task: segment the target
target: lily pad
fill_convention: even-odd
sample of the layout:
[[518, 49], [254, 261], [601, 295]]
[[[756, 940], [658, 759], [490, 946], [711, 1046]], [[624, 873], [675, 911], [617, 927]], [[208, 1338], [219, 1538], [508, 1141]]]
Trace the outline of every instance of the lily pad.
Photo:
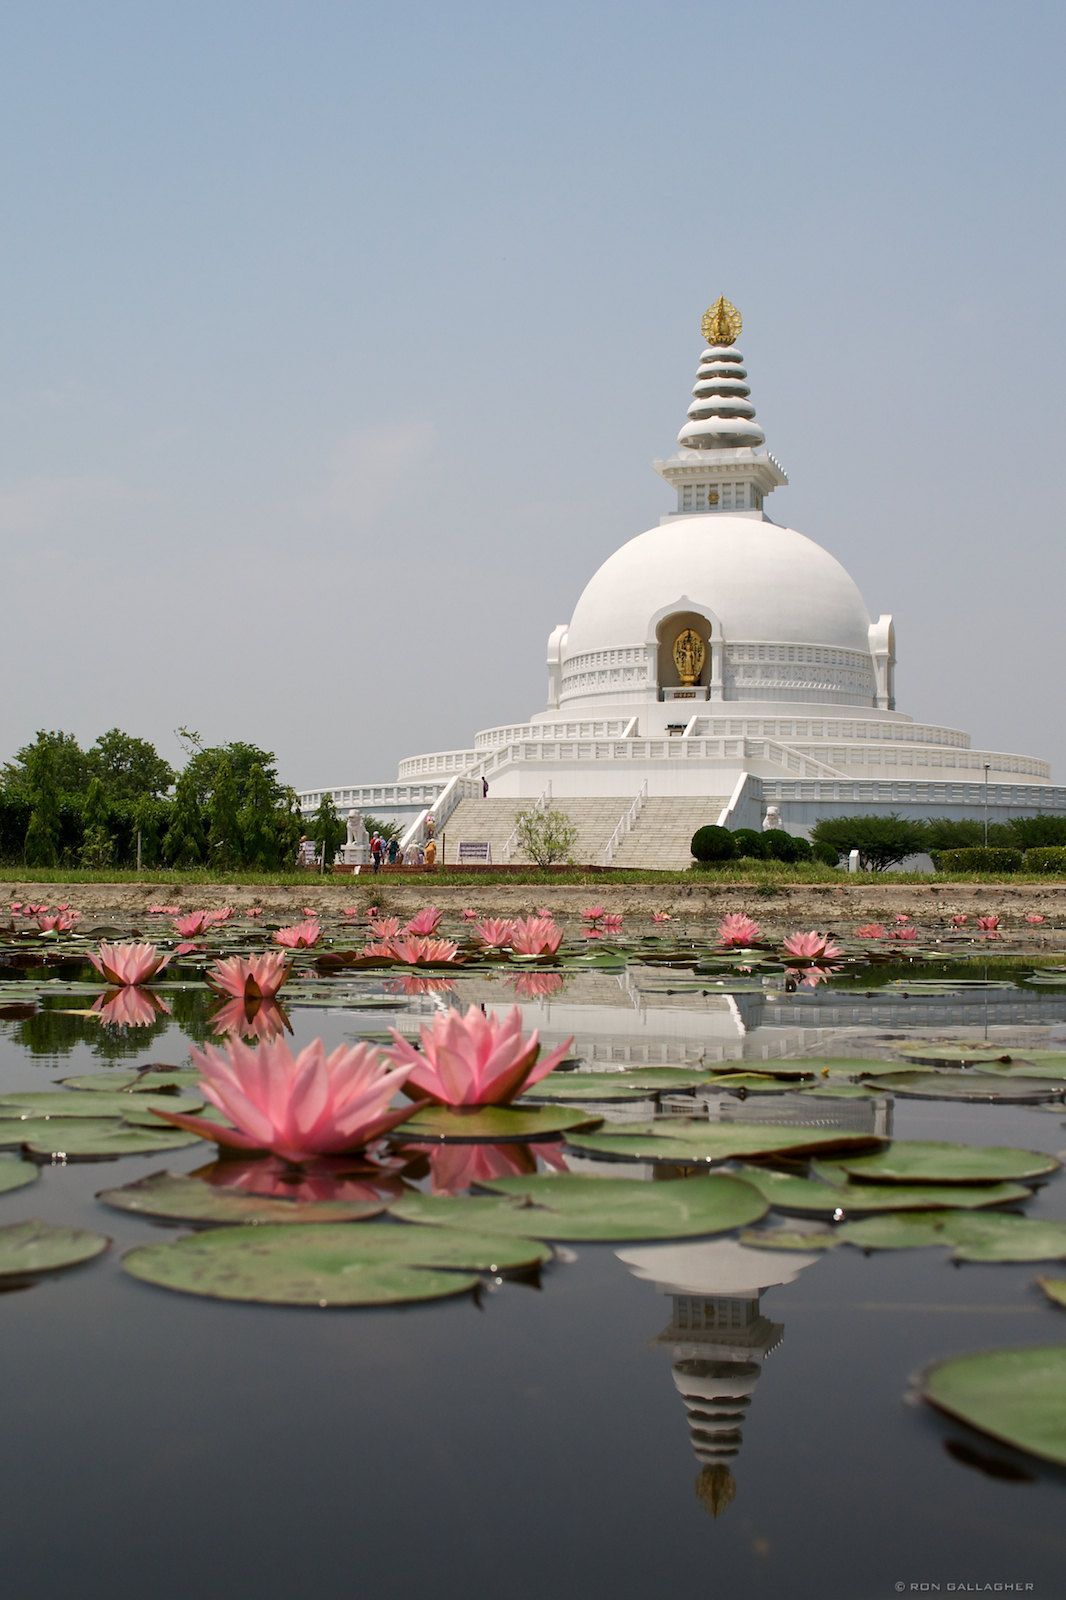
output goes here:
[[913, 1042], [897, 1052], [903, 1059], [923, 1064], [957, 1066], [999, 1061], [1010, 1061], [1013, 1055], [1000, 1047], [983, 1045], [979, 1042], [971, 1043], [951, 1043], [939, 1044], [935, 1041]]
[[1036, 1278], [1036, 1283], [1053, 1303], [1059, 1306], [1066, 1307], [1066, 1279], [1057, 1279], [1044, 1276]]
[[117, 1119], [57, 1118], [0, 1120], [0, 1149], [20, 1145], [33, 1154], [45, 1157], [71, 1159], [101, 1159], [129, 1155], [151, 1154], [185, 1147], [199, 1142], [195, 1136], [172, 1128], [155, 1130], [134, 1128]]
[[[846, 1057], [819, 1057], [806, 1060], [802, 1063], [807, 1069], [807, 1076], [836, 1077], [855, 1079], [875, 1075], [881, 1072], [895, 1072], [900, 1070], [900, 1063], [898, 1059], [887, 1060], [876, 1058]], [[760, 1064], [760, 1070], [772, 1071], [771, 1064]]]
[[640, 1099], [663, 1092], [675, 1092], [697, 1087], [707, 1083], [709, 1075], [706, 1070], [665, 1067], [661, 1068], [640, 1068], [611, 1072], [555, 1071], [522, 1094], [523, 1102], [538, 1100], [558, 1101], [587, 1099], [606, 1102], [612, 1100]]
[[972, 1215], [946, 1211], [939, 1214], [919, 1212], [902, 1213], [844, 1224], [838, 1232], [843, 1241], [866, 1249], [890, 1249], [924, 1247], [938, 1244], [953, 1246], [953, 1259], [960, 1261], [1015, 1262], [1066, 1259], [1066, 1224], [1011, 1215]]
[[98, 1192], [96, 1198], [112, 1208], [136, 1214], [192, 1223], [223, 1224], [304, 1224], [353, 1222], [380, 1215], [386, 1208], [386, 1202], [332, 1201], [312, 1201], [277, 1199], [214, 1186], [197, 1178], [159, 1172], [121, 1187]]
[[945, 1142], [893, 1141], [887, 1148], [867, 1155], [846, 1155], [835, 1164], [851, 1177], [863, 1181], [894, 1183], [974, 1184], [1032, 1180], [1049, 1174], [1059, 1169], [1059, 1161], [1041, 1152], [994, 1146], [973, 1147]]
[[766, 1168], [741, 1168], [739, 1176], [759, 1190], [775, 1211], [787, 1214], [833, 1217], [870, 1213], [940, 1209], [974, 1209], [1021, 1202], [1031, 1198], [1031, 1191], [1021, 1184], [1007, 1183], [968, 1186], [958, 1185], [884, 1185], [869, 1183], [833, 1184], [776, 1172]]
[[109, 1249], [110, 1239], [92, 1232], [51, 1225], [36, 1218], [0, 1227], [0, 1281], [21, 1279], [80, 1265]]
[[666, 1118], [652, 1123], [626, 1124], [624, 1133], [567, 1134], [567, 1144], [576, 1150], [618, 1159], [712, 1164], [742, 1157], [751, 1159], [780, 1154], [799, 1155], [831, 1150], [866, 1149], [884, 1142], [873, 1135], [828, 1129], [761, 1124], [724, 1123]]
[[61, 1118], [65, 1119], [122, 1117], [133, 1108], [141, 1115], [158, 1106], [161, 1110], [194, 1113], [202, 1109], [205, 1103], [202, 1095], [185, 1093], [139, 1094], [134, 1097], [130, 1092], [100, 1091], [92, 1094], [81, 1090], [58, 1090], [22, 1093], [0, 1096], [0, 1121]]
[[765, 1250], [785, 1250], [802, 1252], [830, 1250], [839, 1243], [837, 1234], [829, 1229], [808, 1232], [780, 1229], [746, 1230], [740, 1234], [740, 1243], [745, 1246]]
[[1061, 1097], [1065, 1088], [1062, 1083], [1024, 1076], [1016, 1076], [1008, 1079], [995, 1077], [989, 1072], [954, 1071], [903, 1071], [882, 1075], [873, 1081], [880, 1089], [887, 1089], [904, 1098], [909, 1098], [998, 1103], [1037, 1103]]
[[0, 1193], [10, 1192], [26, 1186], [35, 1181], [39, 1175], [37, 1167], [32, 1163], [15, 1156], [5, 1155], [0, 1157]]
[[603, 1119], [577, 1111], [552, 1105], [532, 1107], [491, 1106], [456, 1108], [433, 1104], [422, 1106], [414, 1116], [397, 1127], [389, 1137], [398, 1141], [497, 1142], [513, 1140], [532, 1140], [549, 1138], [578, 1129], [597, 1126]]
[[791, 1092], [804, 1085], [778, 1076], [751, 1072], [738, 1072], [714, 1076], [706, 1080], [705, 1087], [718, 1092], [745, 1093], [772, 1093], [781, 1094]]
[[1066, 1065], [1061, 1056], [1054, 1057], [1033, 1051], [1031, 1058], [1012, 1058], [1008, 1061], [982, 1062], [975, 1064], [974, 1070], [977, 1074], [1007, 1078], [1026, 1077], [1036, 1077], [1045, 1081], [1055, 1081], [1061, 1085], [1066, 1078]]
[[724, 1061], [715, 1064], [714, 1070], [716, 1077], [735, 1073], [739, 1074], [756, 1073], [762, 1076], [784, 1079], [811, 1079], [821, 1070], [822, 1062], [780, 1060], [776, 1060], [754, 1062], [747, 1060]]
[[923, 1398], [938, 1409], [1001, 1442], [1058, 1465], [1066, 1465], [1066, 1345], [973, 1353], [937, 1363], [925, 1373], [922, 1383]]
[[[199, 1074], [191, 1069], [157, 1067], [140, 1072], [121, 1069], [106, 1069], [99, 1072], [62, 1078], [57, 1081], [67, 1090], [80, 1092], [151, 1093], [159, 1094], [175, 1090], [194, 1090], [200, 1082]], [[173, 1109], [174, 1101], [172, 1095], [168, 1100], [168, 1106]]]
[[737, 1177], [716, 1175], [644, 1185], [627, 1179], [604, 1179], [575, 1174], [506, 1177], [487, 1181], [482, 1186], [493, 1191], [493, 1197], [406, 1195], [393, 1207], [392, 1214], [400, 1220], [482, 1228], [554, 1240], [622, 1240], [690, 1238], [726, 1232], [761, 1219], [768, 1207], [762, 1196]]
[[549, 1247], [529, 1238], [469, 1234], [448, 1228], [407, 1228], [383, 1222], [296, 1227], [279, 1225], [214, 1228], [170, 1243], [136, 1247], [123, 1257], [122, 1268], [133, 1277], [169, 1289], [218, 1299], [321, 1307], [396, 1304], [440, 1298], [468, 1292], [479, 1284], [478, 1274], [535, 1267], [550, 1258]]

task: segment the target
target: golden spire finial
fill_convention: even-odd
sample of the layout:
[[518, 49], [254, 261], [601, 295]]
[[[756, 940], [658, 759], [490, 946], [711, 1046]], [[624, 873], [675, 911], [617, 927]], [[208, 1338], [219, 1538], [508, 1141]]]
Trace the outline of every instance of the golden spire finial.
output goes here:
[[742, 318], [736, 307], [724, 296], [720, 296], [716, 302], [705, 312], [701, 322], [701, 330], [709, 345], [726, 346], [733, 344], [739, 336], [742, 328]]

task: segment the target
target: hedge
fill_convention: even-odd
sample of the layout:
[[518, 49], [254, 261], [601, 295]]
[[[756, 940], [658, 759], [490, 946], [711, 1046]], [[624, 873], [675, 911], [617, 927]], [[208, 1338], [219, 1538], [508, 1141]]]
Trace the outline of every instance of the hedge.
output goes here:
[[706, 825], [695, 832], [692, 838], [690, 847], [693, 857], [699, 862], [704, 863], [731, 859], [735, 854], [733, 834], [728, 829], [717, 825]]
[[935, 865], [939, 873], [968, 872], [980, 872], [1011, 873], [1023, 870], [1023, 852], [1017, 848], [974, 846], [938, 851], [935, 857]]
[[1030, 848], [1024, 852], [1024, 866], [1028, 872], [1066, 874], [1066, 846], [1045, 846]]

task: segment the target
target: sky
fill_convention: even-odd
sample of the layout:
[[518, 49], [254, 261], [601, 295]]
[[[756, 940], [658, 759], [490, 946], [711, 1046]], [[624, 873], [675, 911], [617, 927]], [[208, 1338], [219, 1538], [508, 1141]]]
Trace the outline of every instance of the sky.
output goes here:
[[45, 728], [72, 730], [86, 743], [116, 725], [180, 760], [179, 725], [214, 743], [243, 738], [277, 752], [282, 778], [299, 788], [387, 780], [403, 755], [468, 746], [476, 729], [526, 718], [546, 702], [545, 643], [603, 559], [674, 506], [649, 461], [670, 454], [691, 395], [704, 308], [724, 291], [744, 313], [743, 350], [760, 423], [791, 480], [766, 509], [827, 547], [858, 581], [870, 613], [896, 616], [898, 709], [970, 733], [981, 747], [1043, 756], [1066, 782], [1061, 650], [1066, 545], [1062, 531], [1063, 309], [1066, 7], [1041, 0], [745, 0], [538, 0], [536, 6], [409, 0], [401, 7], [323, 0], [18, 0], [5, 11], [0, 103], [5, 249], [0, 260], [0, 760]]

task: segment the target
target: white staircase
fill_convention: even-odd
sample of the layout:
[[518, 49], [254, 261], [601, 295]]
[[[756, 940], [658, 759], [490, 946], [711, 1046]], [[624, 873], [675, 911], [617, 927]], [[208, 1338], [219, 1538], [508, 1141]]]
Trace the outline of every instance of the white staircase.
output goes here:
[[651, 797], [646, 800], [633, 826], [615, 850], [611, 865], [615, 868], [653, 868], [675, 870], [687, 868], [692, 862], [690, 847], [691, 837], [700, 826], [717, 823], [719, 815], [729, 802], [729, 796], [701, 797]]
[[[516, 814], [532, 807], [534, 801], [517, 798], [498, 798], [491, 796], [487, 798], [469, 798], [461, 801], [449, 818], [443, 831], [445, 839], [445, 862], [457, 865], [460, 842], [489, 842], [492, 864], [504, 863], [504, 848], [513, 832]], [[568, 798], [550, 799], [549, 808], [563, 812], [577, 829], [577, 839], [570, 854], [577, 865], [597, 863], [623, 812], [631, 802], [624, 797]], [[518, 848], [507, 858], [510, 864], [528, 864], [528, 858]]]

